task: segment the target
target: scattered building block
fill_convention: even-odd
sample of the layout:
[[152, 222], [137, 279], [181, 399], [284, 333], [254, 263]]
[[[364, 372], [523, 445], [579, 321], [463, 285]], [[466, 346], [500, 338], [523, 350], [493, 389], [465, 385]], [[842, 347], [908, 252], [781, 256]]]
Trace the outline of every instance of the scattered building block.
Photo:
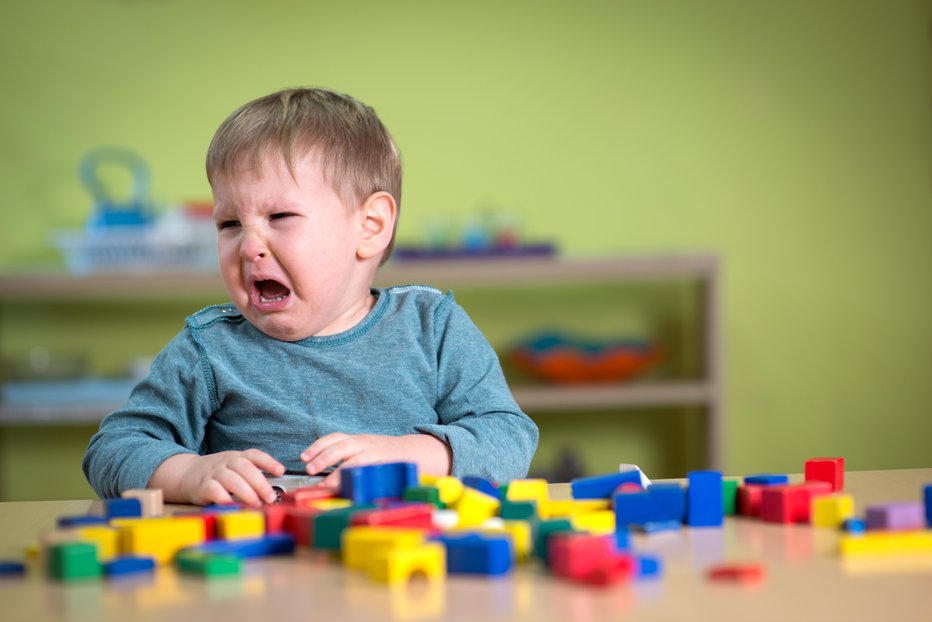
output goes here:
[[163, 491], [160, 489], [127, 489], [120, 495], [124, 498], [134, 498], [140, 500], [142, 512], [142, 517], [149, 518], [162, 516], [164, 512], [164, 502]]
[[217, 513], [206, 513], [199, 511], [182, 511], [173, 513], [173, 517], [182, 518], [193, 518], [199, 520], [203, 525], [204, 536], [205, 540], [212, 540], [216, 538], [216, 519]]
[[494, 498], [501, 500], [502, 497], [500, 489], [488, 480], [478, 477], [468, 476], [461, 479], [464, 486], [476, 489]]
[[514, 559], [514, 553], [512, 539], [509, 535], [486, 534], [473, 532], [462, 534], [441, 534], [434, 539], [446, 546], [446, 564], [447, 572], [451, 574], [478, 574], [494, 576], [506, 574], [511, 570]]
[[841, 527], [846, 532], [853, 535], [862, 534], [866, 531], [866, 524], [864, 520], [859, 518], [851, 518], [844, 521]]
[[313, 547], [314, 519], [322, 511], [312, 508], [293, 506], [277, 506], [285, 508], [285, 517], [283, 523], [283, 531], [291, 535], [299, 546]]
[[511, 501], [507, 499], [502, 499], [500, 510], [500, 515], [503, 519], [510, 520], [533, 520], [538, 518], [537, 501]]
[[362, 511], [354, 514], [351, 520], [351, 525], [385, 526], [418, 528], [426, 530], [433, 528], [433, 517], [434, 507], [428, 504], [420, 503], [408, 503], [387, 508]]
[[171, 518], [153, 518], [119, 519], [112, 521], [111, 525], [119, 530], [119, 549], [123, 555], [142, 557], [153, 557], [157, 564], [163, 565], [171, 562], [179, 550], [205, 542], [204, 522], [196, 517], [173, 517]]
[[21, 576], [25, 574], [25, 564], [21, 562], [12, 560], [0, 560], [0, 577], [6, 577]]
[[266, 532], [265, 515], [262, 511], [248, 510], [241, 511], [219, 514], [216, 518], [216, 526], [217, 538], [224, 540], [253, 539], [264, 536]]
[[637, 579], [648, 579], [660, 576], [662, 573], [662, 560], [658, 557], [642, 555], [636, 556], [636, 571], [635, 575]]
[[918, 502], [896, 502], [881, 505], [871, 506], [866, 509], [866, 526], [868, 530], [879, 530], [898, 531], [923, 529], [926, 525], [923, 504]]
[[426, 530], [419, 529], [364, 526], [351, 526], [343, 531], [341, 552], [344, 565], [348, 567], [362, 570], [366, 569], [378, 559], [384, 558], [389, 551], [394, 549], [418, 547], [426, 542]]
[[363, 511], [373, 509], [373, 506], [352, 506], [322, 512], [313, 517], [313, 539], [312, 546], [316, 549], [339, 551], [342, 543], [342, 533], [349, 526], [354, 514]]
[[497, 515], [500, 507], [499, 499], [492, 497], [473, 488], [464, 488], [461, 496], [453, 506], [459, 517], [458, 526], [463, 527], [472, 527], [477, 526], [487, 519]]
[[548, 544], [549, 550], [550, 568], [554, 575], [575, 580], [584, 580], [596, 570], [612, 563], [617, 554], [610, 540], [602, 536], [569, 532], [557, 532], [550, 538]]
[[653, 517], [653, 510], [648, 492], [641, 490], [642, 491], [622, 492], [616, 493], [613, 497], [613, 507], [616, 517], [616, 524], [619, 528], [626, 527], [633, 524], [643, 524], [651, 521]]
[[639, 470], [632, 470], [623, 472], [575, 479], [571, 482], [572, 498], [577, 499], [609, 499], [620, 485], [628, 482], [640, 485], [641, 479]]
[[406, 488], [419, 485], [417, 464], [409, 462], [394, 462], [341, 468], [340, 487], [340, 496], [351, 501], [355, 505], [367, 505], [383, 499], [402, 499]]
[[764, 486], [785, 485], [789, 484], [789, 477], [785, 474], [757, 474], [744, 477], [744, 484], [747, 485]]
[[605, 535], [614, 534], [616, 529], [616, 522], [614, 510], [600, 510], [582, 514], [578, 514], [570, 517], [571, 524], [574, 530], [599, 535]]
[[682, 526], [682, 521], [654, 521], [641, 524], [634, 525], [635, 530], [639, 531], [646, 534], [652, 534], [679, 530]]
[[840, 551], [843, 557], [850, 558], [867, 556], [888, 557], [917, 554], [927, 556], [932, 554], [932, 531], [926, 530], [919, 531], [870, 531], [857, 535], [842, 535], [840, 542]]
[[282, 493], [281, 505], [307, 506], [310, 502], [324, 499], [331, 499], [336, 497], [336, 492], [331, 488], [320, 486], [312, 486], [308, 487], [303, 487]]
[[97, 549], [97, 557], [99, 562], [106, 562], [118, 556], [120, 543], [118, 530], [107, 526], [98, 526], [82, 527], [76, 530], [81, 541], [89, 542], [95, 545]]
[[739, 515], [750, 517], [759, 517], [763, 491], [766, 486], [753, 484], [746, 484], [739, 487], [737, 491], [737, 510]]
[[87, 526], [102, 525], [106, 525], [108, 521], [103, 516], [87, 515], [80, 515], [78, 516], [65, 516], [57, 518], [57, 526], [63, 529]]
[[754, 563], [744, 563], [740, 564], [732, 563], [714, 566], [708, 569], [707, 576], [710, 580], [717, 581], [731, 581], [746, 584], [758, 583], [764, 579], [766, 575], [766, 568], [762, 564]]
[[815, 496], [829, 494], [832, 488], [827, 482], [814, 481], [794, 485], [764, 487], [762, 492], [760, 518], [767, 522], [794, 523], [805, 523], [810, 521], [812, 500]]
[[185, 550], [178, 554], [176, 563], [179, 571], [185, 574], [200, 576], [208, 579], [220, 577], [238, 576], [242, 569], [241, 558], [231, 555], [222, 555], [206, 553], [195, 550]]
[[723, 480], [722, 484], [723, 506], [723, 511], [726, 516], [735, 515], [737, 506], [737, 488], [738, 484], [737, 480]]
[[322, 499], [311, 500], [307, 501], [304, 507], [320, 511], [328, 511], [338, 509], [343, 509], [351, 507], [354, 505], [350, 500], [341, 498], [320, 498]]
[[137, 557], [124, 556], [114, 558], [103, 564], [103, 570], [105, 575], [110, 578], [121, 577], [141, 574], [152, 573], [155, 568], [155, 560], [150, 557]]
[[429, 503], [438, 509], [442, 509], [446, 507], [444, 503], [440, 500], [440, 490], [435, 486], [418, 486], [407, 488], [404, 493], [404, 501]]
[[102, 568], [97, 558], [96, 546], [92, 543], [80, 542], [65, 542], [51, 545], [48, 550], [47, 567], [50, 576], [63, 581], [68, 581], [94, 579], [99, 579], [102, 574]]
[[563, 499], [559, 500], [551, 500], [543, 502], [538, 508], [538, 513], [541, 518], [547, 520], [559, 518], [567, 518], [581, 514], [608, 509], [612, 507], [612, 503], [610, 499]]
[[285, 522], [287, 514], [286, 506], [280, 505], [264, 505], [261, 510], [264, 514], [265, 528], [265, 533], [271, 535], [276, 534], [285, 533]]
[[924, 486], [924, 501], [925, 509], [926, 523], [928, 527], [932, 528], [932, 484]]
[[831, 492], [835, 492], [842, 491], [844, 487], [844, 457], [836, 457], [834, 458], [813, 458], [805, 462], [804, 476], [806, 482], [817, 481], [828, 482], [831, 486]]
[[143, 516], [141, 501], [137, 498], [117, 498], [113, 499], [106, 499], [103, 501], [105, 518], [109, 521], [116, 518], [138, 518]]
[[830, 494], [815, 497], [812, 501], [811, 514], [811, 521], [814, 526], [819, 527], [840, 528], [846, 521], [854, 516], [854, 498], [847, 494]]
[[548, 484], [546, 480], [538, 478], [524, 479], [514, 480], [508, 484], [505, 499], [512, 502], [529, 501], [533, 501], [539, 506], [549, 501], [549, 493]]
[[249, 539], [217, 540], [210, 541], [189, 549], [211, 555], [230, 555], [245, 559], [250, 558], [293, 555], [295, 550], [295, 538], [286, 532], [280, 534], [271, 534]]
[[683, 522], [686, 512], [686, 492], [680, 484], [670, 483], [657, 483], [647, 488], [650, 511], [650, 522], [668, 522], [672, 521]]
[[692, 471], [687, 475], [688, 482], [686, 512], [686, 523], [692, 527], [720, 527], [724, 522], [722, 482], [722, 473], [715, 471]]
[[428, 542], [415, 547], [391, 549], [374, 559], [368, 567], [369, 575], [373, 580], [394, 585], [399, 585], [405, 583], [416, 573], [422, 573], [429, 581], [434, 582], [444, 579], [446, 568], [446, 550], [443, 544], [438, 542]]
[[572, 523], [567, 519], [553, 519], [551, 520], [542, 520], [538, 522], [535, 528], [534, 539], [534, 547], [533, 551], [535, 556], [541, 559], [547, 564], [549, 556], [549, 540], [552, 535], [556, 533], [567, 532], [573, 532]]
[[435, 479], [433, 485], [438, 488], [441, 502], [447, 507], [451, 507], [459, 500], [463, 493], [465, 488], [461, 481], [457, 478], [452, 476], [445, 476]]

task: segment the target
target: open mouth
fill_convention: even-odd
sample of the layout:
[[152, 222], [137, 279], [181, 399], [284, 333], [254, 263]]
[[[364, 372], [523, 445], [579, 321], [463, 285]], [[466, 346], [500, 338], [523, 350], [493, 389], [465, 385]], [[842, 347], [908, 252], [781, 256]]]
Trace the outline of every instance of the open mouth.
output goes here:
[[255, 285], [258, 301], [263, 304], [280, 302], [286, 299], [290, 295], [291, 290], [283, 284], [274, 280], [257, 280]]

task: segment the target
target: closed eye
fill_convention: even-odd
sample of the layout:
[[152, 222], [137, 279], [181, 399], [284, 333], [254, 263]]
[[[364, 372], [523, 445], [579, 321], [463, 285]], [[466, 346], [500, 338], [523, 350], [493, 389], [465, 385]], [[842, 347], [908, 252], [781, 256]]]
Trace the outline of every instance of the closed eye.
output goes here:
[[217, 223], [217, 230], [222, 230], [240, 226], [240, 221], [236, 220], [227, 220], [225, 221], [221, 221]]
[[298, 215], [290, 212], [281, 212], [275, 213], [270, 215], [270, 220], [279, 220]]

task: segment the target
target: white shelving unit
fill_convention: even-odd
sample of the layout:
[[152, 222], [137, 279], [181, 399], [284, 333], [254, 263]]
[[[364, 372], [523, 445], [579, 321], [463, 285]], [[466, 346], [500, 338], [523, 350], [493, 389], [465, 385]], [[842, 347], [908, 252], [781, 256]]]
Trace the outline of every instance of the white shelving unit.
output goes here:
[[[710, 468], [722, 468], [723, 418], [720, 351], [719, 262], [714, 255], [671, 255], [571, 260], [554, 258], [447, 260], [388, 263], [379, 273], [376, 284], [422, 283], [436, 286], [441, 289], [525, 285], [624, 283], [675, 281], [694, 281], [702, 287], [703, 376], [699, 379], [589, 385], [537, 385], [512, 387], [516, 400], [527, 412], [557, 412], [578, 409], [700, 406], [705, 414], [706, 450]], [[0, 304], [47, 304], [59, 301], [107, 300], [163, 300], [179, 298], [223, 299], [225, 293], [218, 274], [191, 273], [161, 274], [106, 274], [84, 277], [55, 274], [23, 274], [0, 276]], [[0, 425], [87, 423], [97, 421], [118, 405], [109, 403], [54, 406], [43, 404], [11, 406], [0, 402]]]

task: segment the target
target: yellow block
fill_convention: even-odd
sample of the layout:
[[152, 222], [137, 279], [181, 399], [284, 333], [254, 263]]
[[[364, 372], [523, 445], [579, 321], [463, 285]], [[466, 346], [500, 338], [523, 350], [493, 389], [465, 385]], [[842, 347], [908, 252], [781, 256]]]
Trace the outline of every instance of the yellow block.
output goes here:
[[265, 516], [262, 512], [250, 510], [220, 513], [216, 515], [216, 523], [217, 537], [223, 540], [238, 540], [259, 538], [265, 536]]
[[536, 501], [539, 507], [549, 501], [549, 494], [547, 481], [543, 479], [522, 479], [511, 481], [508, 485], [506, 499], [510, 501]]
[[415, 547], [391, 549], [372, 561], [368, 568], [370, 577], [374, 580], [392, 585], [396, 585], [407, 581], [417, 571], [423, 572], [430, 581], [442, 580], [446, 574], [446, 550], [444, 544], [437, 542], [428, 542]]
[[921, 554], [926, 555], [932, 554], [932, 530], [898, 532], [882, 531], [867, 532], [861, 535], [847, 535], [842, 537], [840, 543], [840, 552], [844, 557], [869, 556], [888, 556]]
[[852, 495], [846, 494], [833, 494], [813, 497], [811, 511], [811, 521], [814, 526], [820, 527], [839, 528], [844, 521], [854, 516], [854, 500]]
[[103, 563], [111, 560], [119, 554], [119, 533], [116, 529], [106, 526], [90, 526], [90, 527], [77, 528], [77, 532], [82, 540], [95, 544], [97, 548], [97, 558], [99, 562]]
[[597, 511], [574, 515], [569, 518], [574, 529], [587, 532], [596, 535], [607, 535], [615, 533], [616, 523], [616, 517], [614, 511], [610, 510], [599, 510]]
[[419, 474], [419, 486], [435, 486], [436, 481], [438, 480], [440, 476], [424, 474]]
[[498, 499], [467, 486], [458, 501], [454, 504], [454, 508], [459, 516], [459, 527], [476, 527], [486, 520], [497, 515], [501, 504]]
[[119, 531], [119, 549], [121, 554], [153, 557], [159, 565], [169, 564], [180, 549], [202, 543], [205, 539], [204, 521], [197, 517], [172, 517], [163, 518], [113, 519], [110, 524]]
[[581, 500], [571, 499], [566, 500], [552, 500], [538, 505], [538, 513], [541, 519], [547, 520], [557, 518], [568, 518], [579, 514], [583, 514], [610, 508], [611, 501], [607, 499], [585, 499]]
[[353, 526], [344, 530], [342, 536], [342, 550], [343, 562], [348, 568], [367, 569], [377, 559], [385, 557], [389, 551], [397, 549], [417, 547], [426, 541], [426, 530], [402, 528], [359, 526]]
[[444, 476], [436, 479], [432, 485], [438, 488], [440, 499], [443, 503], [450, 507], [459, 501], [464, 492], [465, 488], [461, 481], [457, 478], [452, 476]]
[[308, 501], [306, 507], [327, 511], [335, 509], [340, 509], [352, 506], [352, 501], [348, 499], [338, 498], [332, 498], [330, 499], [320, 499]]

